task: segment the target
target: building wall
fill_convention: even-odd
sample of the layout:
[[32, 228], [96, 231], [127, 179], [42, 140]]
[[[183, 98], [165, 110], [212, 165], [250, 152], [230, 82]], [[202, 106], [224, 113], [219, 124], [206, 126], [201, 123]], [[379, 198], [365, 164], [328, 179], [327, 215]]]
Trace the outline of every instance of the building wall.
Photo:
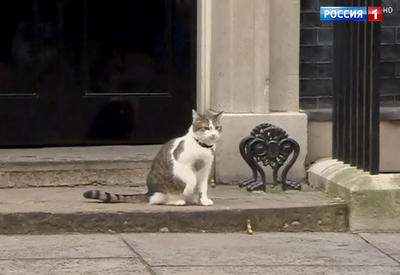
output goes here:
[[320, 22], [319, 6], [332, 6], [334, 1], [312, 0], [301, 0], [300, 35], [300, 106], [302, 109], [321, 108], [330, 107], [332, 91], [332, 71], [333, 53], [332, 49], [333, 35], [333, 26], [332, 22]]
[[[300, 38], [300, 105], [302, 109], [331, 108], [332, 87], [333, 55], [332, 49], [333, 37], [333, 26], [332, 22], [320, 22], [319, 6], [330, 6], [334, 5], [335, 0], [301, 0], [301, 16], [300, 23], [301, 27]], [[400, 106], [400, 0], [382, 0], [382, 6], [389, 6], [394, 8], [393, 14], [385, 14], [381, 26], [381, 65], [380, 72], [382, 81], [380, 90], [382, 106]]]
[[[397, 152], [394, 148], [400, 148], [400, 121], [392, 120], [394, 121], [381, 121], [380, 126], [380, 170], [383, 172], [400, 172], [400, 158]], [[332, 121], [308, 121], [308, 151], [306, 159], [306, 165], [307, 167], [314, 162], [320, 159], [332, 157], [331, 151], [332, 137]]]
[[307, 118], [305, 114], [299, 112], [299, 64], [300, 0], [250, 0], [246, 1], [230, 0], [203, 0], [201, 4], [201, 34], [200, 83], [201, 92], [199, 106], [224, 111], [223, 122], [224, 133], [216, 153], [216, 177], [219, 182], [232, 183], [250, 176], [251, 172], [247, 165], [240, 155], [238, 148], [241, 139], [249, 135], [252, 128], [262, 123], [272, 123], [283, 128], [293, 138], [301, 145], [301, 151], [297, 161], [289, 173], [289, 179], [301, 181], [305, 178], [305, 172], [304, 163], [307, 150]]
[[[331, 157], [332, 132], [331, 123], [331, 113], [333, 89], [332, 85], [333, 63], [333, 26], [332, 22], [320, 22], [319, 6], [335, 6], [335, 0], [301, 0], [300, 33], [300, 108], [306, 110], [309, 115], [308, 130], [308, 149], [306, 161], [306, 165], [322, 158]], [[381, 61], [379, 70], [381, 81], [380, 86], [381, 106], [386, 107], [381, 109], [380, 142], [380, 166], [382, 171], [400, 171], [400, 160], [397, 153], [392, 149], [400, 146], [399, 135], [400, 137], [400, 54], [400, 0], [382, 0], [382, 6], [394, 8], [393, 14], [385, 14], [381, 23]]]

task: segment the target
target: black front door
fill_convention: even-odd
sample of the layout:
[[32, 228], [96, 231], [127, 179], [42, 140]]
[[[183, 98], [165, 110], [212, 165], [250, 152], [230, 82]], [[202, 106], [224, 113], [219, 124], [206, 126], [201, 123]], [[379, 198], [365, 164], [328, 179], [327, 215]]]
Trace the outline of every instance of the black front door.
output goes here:
[[0, 17], [0, 147], [27, 146], [82, 145], [107, 144], [140, 144], [159, 143], [184, 132], [191, 120], [191, 109], [195, 107], [196, 90], [196, 1], [176, 0], [118, 0], [110, 1], [88, 0], [7, 0], [1, 2]]

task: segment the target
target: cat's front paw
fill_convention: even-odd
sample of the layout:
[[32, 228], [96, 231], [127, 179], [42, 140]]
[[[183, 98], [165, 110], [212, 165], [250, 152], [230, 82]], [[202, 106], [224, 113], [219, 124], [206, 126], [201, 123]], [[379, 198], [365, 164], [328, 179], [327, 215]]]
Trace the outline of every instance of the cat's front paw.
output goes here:
[[207, 198], [200, 198], [200, 204], [204, 206], [209, 206], [213, 205], [213, 201], [211, 199]]
[[178, 200], [174, 202], [174, 205], [178, 206], [182, 206], [186, 205], [186, 201], [184, 200]]

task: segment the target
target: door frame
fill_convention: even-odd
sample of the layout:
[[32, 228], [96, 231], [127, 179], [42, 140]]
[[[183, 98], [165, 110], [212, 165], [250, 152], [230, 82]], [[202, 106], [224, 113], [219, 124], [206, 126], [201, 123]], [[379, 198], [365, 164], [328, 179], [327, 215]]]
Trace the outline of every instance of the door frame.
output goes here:
[[210, 82], [211, 72], [211, 42], [212, 38], [211, 35], [212, 7], [212, 0], [197, 0], [197, 56], [196, 89], [197, 90], [196, 99], [197, 110], [203, 113], [206, 110], [210, 108], [211, 88]]

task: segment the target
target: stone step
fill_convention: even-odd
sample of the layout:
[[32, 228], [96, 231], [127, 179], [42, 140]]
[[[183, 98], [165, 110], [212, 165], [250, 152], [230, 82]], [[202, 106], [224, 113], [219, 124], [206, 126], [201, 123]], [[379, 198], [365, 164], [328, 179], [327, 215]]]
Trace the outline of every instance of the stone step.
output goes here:
[[158, 145], [150, 145], [146, 146], [109, 146], [75, 147], [41, 148], [27, 149], [0, 149], [0, 188], [8, 188], [15, 187], [19, 188], [32, 187], [80, 186], [83, 185], [111, 185], [132, 186], [143, 185], [152, 161], [161, 146]]
[[[134, 204], [124, 203], [100, 203], [82, 198], [82, 193], [92, 187], [5, 188], [0, 191], [0, 234], [43, 234], [73, 232], [220, 232], [242, 232], [246, 230], [247, 220], [251, 221], [252, 229], [256, 232], [271, 232], [288, 231], [292, 232], [309, 231], [333, 231], [337, 232], [348, 231], [348, 213], [347, 206], [342, 201], [329, 198], [321, 192], [309, 191], [294, 191], [267, 193], [260, 192], [250, 193], [236, 186], [218, 185], [210, 190], [210, 196], [214, 201], [214, 206], [207, 207], [201, 206], [153, 206], [143, 203]], [[101, 186], [97, 188], [120, 193], [139, 193], [145, 191], [145, 187], [125, 187]]]

